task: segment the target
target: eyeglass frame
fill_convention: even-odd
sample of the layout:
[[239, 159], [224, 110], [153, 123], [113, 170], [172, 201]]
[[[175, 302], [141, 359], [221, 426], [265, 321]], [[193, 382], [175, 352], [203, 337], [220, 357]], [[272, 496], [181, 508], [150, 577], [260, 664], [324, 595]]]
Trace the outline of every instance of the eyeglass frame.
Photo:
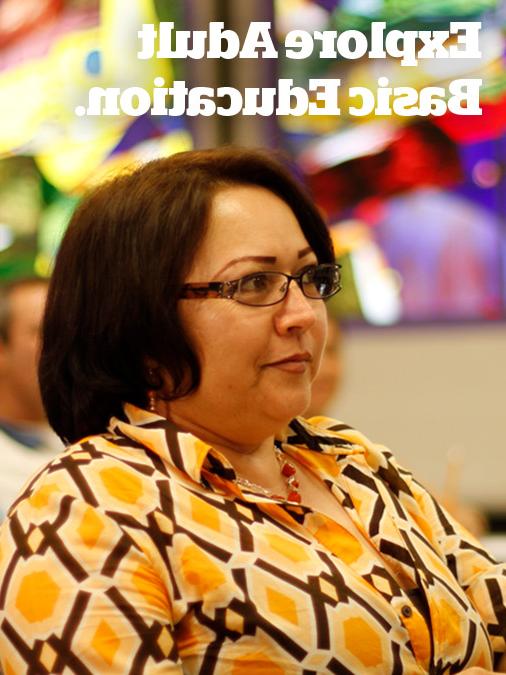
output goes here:
[[[213, 299], [217, 298], [234, 300], [240, 304], [247, 306], [258, 307], [263, 307], [272, 306], [281, 303], [287, 296], [291, 282], [295, 280], [304, 297], [314, 300], [326, 300], [339, 292], [342, 288], [340, 270], [343, 267], [337, 263], [321, 263], [306, 268], [296, 275], [292, 275], [282, 272], [271, 270], [264, 270], [253, 273], [247, 274], [237, 279], [227, 281], [203, 282], [191, 282], [183, 285], [179, 296], [180, 299], [204, 299], [208, 298]], [[273, 302], [265, 304], [253, 304], [244, 302], [233, 297], [237, 291], [241, 281], [258, 274], [264, 274], [282, 276], [287, 279], [284, 293], [281, 298]], [[306, 294], [302, 285], [302, 277], [312, 268], [320, 268], [322, 267], [332, 267], [338, 274], [337, 281], [338, 283], [337, 288], [328, 295], [321, 297], [313, 297]]]

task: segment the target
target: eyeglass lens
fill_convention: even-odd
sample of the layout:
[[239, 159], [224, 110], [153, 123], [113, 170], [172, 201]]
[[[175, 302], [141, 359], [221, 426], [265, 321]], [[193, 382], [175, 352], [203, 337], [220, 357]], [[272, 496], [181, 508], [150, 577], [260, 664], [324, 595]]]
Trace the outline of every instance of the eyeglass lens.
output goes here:
[[[266, 305], [278, 303], [286, 296], [290, 279], [284, 274], [277, 272], [264, 272], [246, 276], [239, 281], [234, 297], [238, 301], [245, 304], [260, 305]], [[311, 267], [296, 278], [300, 288], [306, 297], [317, 299], [322, 299], [333, 294], [339, 285], [339, 272], [333, 265]]]

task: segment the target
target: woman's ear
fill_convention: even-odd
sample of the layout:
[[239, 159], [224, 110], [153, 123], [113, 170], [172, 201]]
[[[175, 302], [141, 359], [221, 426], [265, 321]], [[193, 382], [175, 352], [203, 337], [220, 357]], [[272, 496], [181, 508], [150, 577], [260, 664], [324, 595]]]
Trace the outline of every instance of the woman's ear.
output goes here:
[[144, 361], [146, 372], [146, 381], [148, 385], [148, 395], [151, 390], [155, 393], [157, 399], [165, 400], [171, 398], [171, 394], [173, 390], [173, 386], [172, 379], [166, 368], [157, 361], [151, 357], [145, 357]]
[[150, 388], [158, 389], [162, 386], [163, 380], [160, 375], [160, 364], [156, 360], [151, 357], [144, 357], [144, 363], [146, 379]]

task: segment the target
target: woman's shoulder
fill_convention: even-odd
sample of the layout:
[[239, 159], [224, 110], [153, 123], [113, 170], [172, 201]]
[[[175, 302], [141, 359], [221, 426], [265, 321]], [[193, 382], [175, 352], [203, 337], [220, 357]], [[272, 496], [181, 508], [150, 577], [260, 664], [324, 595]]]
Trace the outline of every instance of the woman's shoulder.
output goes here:
[[341, 420], [325, 416], [314, 416], [309, 418], [298, 417], [290, 423], [290, 429], [295, 430], [297, 429], [316, 439], [321, 439], [323, 445], [327, 444], [346, 445], [362, 450], [371, 461], [376, 462], [383, 462], [393, 457], [391, 451], [383, 445], [369, 439], [368, 436], [347, 423]]
[[[335, 451], [340, 448], [348, 449], [348, 454], [354, 456], [358, 462], [365, 462], [368, 468], [385, 481], [394, 483], [397, 490], [401, 484], [406, 491], [410, 491], [407, 484], [412, 480], [412, 473], [398, 463], [394, 455], [389, 448], [382, 444], [370, 440], [368, 436], [343, 421], [324, 416], [315, 416], [307, 419], [300, 417], [295, 419], [295, 428], [303, 429], [303, 434], [317, 442], [321, 449]], [[289, 428], [294, 429], [293, 421]], [[307, 445], [311, 448], [311, 443], [306, 441]]]

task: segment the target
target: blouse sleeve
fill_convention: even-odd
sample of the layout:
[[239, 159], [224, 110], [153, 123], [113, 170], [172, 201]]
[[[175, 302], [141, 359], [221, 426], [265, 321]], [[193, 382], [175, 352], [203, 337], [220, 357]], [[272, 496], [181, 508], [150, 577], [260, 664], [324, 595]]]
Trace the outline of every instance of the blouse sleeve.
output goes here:
[[1, 663], [4, 673], [67, 672], [90, 674], [125, 675], [129, 673], [152, 675], [162, 672], [166, 675], [183, 672], [175, 642], [171, 603], [162, 566], [156, 558], [156, 551], [133, 518], [125, 514], [104, 511], [76, 496], [62, 493], [52, 484], [49, 476], [37, 490], [14, 509], [0, 531], [0, 645]]
[[430, 533], [433, 544], [445, 559], [449, 568], [480, 614], [486, 626], [497, 659], [506, 652], [506, 564], [498, 564], [474, 536], [470, 533], [440, 505], [436, 499], [406, 471], [398, 466], [390, 455], [387, 460], [395, 465], [400, 475], [409, 487], [415, 503], [405, 504], [408, 510], [413, 509], [419, 512], [413, 515], [420, 523], [420, 514], [427, 525], [424, 531]]

